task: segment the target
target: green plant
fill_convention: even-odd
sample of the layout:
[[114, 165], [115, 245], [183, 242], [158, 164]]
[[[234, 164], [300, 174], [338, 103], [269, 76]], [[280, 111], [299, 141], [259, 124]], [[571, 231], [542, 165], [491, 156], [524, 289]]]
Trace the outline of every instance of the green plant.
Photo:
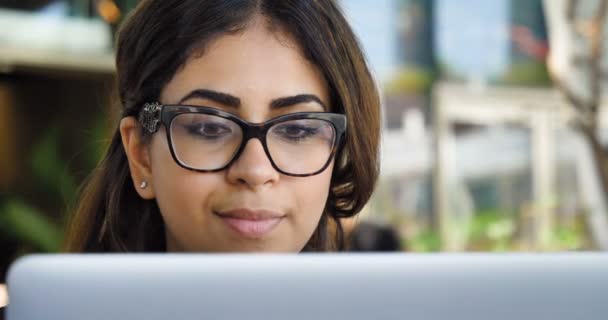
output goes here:
[[63, 234], [61, 228], [42, 212], [21, 200], [14, 198], [5, 202], [0, 209], [0, 230], [4, 233], [18, 240], [25, 245], [35, 251], [48, 252], [54, 252], [60, 249]]
[[441, 250], [442, 246], [441, 238], [437, 232], [431, 230], [427, 230], [418, 233], [414, 236], [407, 242], [407, 246], [411, 251], [420, 252], [437, 252]]
[[534, 86], [550, 86], [552, 82], [546, 66], [543, 62], [520, 62], [512, 65], [506, 73], [501, 79], [503, 83], [511, 85]]
[[[60, 250], [63, 239], [66, 214], [68, 207], [76, 200], [78, 180], [71, 165], [75, 156], [69, 151], [67, 156], [61, 151], [66, 129], [75, 130], [75, 128], [54, 123], [40, 135], [38, 141], [34, 142], [29, 163], [26, 167], [30, 175], [26, 177], [34, 181], [27, 193], [15, 192], [3, 195], [0, 199], [0, 231], [8, 238], [19, 244], [17, 255], [35, 252], [56, 252]], [[90, 135], [82, 135], [79, 143], [82, 147], [80, 160], [84, 163], [83, 167], [91, 169], [100, 158], [104, 141], [100, 138], [105, 136], [107, 130], [103, 119], [94, 119], [91, 126]], [[89, 122], [83, 122], [81, 126], [86, 127]]]

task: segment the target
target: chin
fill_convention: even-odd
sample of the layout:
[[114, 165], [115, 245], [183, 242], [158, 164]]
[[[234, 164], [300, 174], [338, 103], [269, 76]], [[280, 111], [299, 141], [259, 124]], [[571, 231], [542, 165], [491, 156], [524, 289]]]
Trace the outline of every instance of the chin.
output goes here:
[[232, 245], [223, 246], [222, 248], [218, 248], [212, 251], [216, 252], [237, 253], [295, 253], [300, 252], [300, 250], [283, 246], [275, 246], [270, 243], [267, 243], [255, 241], [248, 241], [245, 243], [236, 243]]

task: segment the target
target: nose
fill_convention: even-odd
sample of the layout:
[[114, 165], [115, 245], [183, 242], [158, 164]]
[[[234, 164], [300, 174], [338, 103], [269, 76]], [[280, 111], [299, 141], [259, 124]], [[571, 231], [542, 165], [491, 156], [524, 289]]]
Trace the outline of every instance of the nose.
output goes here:
[[232, 183], [245, 185], [250, 189], [255, 190], [267, 185], [271, 185], [279, 181], [280, 173], [275, 170], [266, 153], [260, 140], [256, 139], [250, 139], [239, 156], [231, 166], [227, 169], [227, 179]]

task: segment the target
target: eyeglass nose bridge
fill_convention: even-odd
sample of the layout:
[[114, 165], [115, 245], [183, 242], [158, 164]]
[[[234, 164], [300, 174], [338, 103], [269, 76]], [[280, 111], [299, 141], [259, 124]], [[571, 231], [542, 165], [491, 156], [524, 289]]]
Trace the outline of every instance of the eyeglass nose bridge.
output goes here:
[[270, 124], [264, 123], [258, 123], [260, 124], [244, 122], [239, 124], [243, 132], [243, 136], [240, 147], [232, 159], [226, 167], [230, 167], [233, 163], [239, 159], [249, 141], [253, 139], [257, 139], [259, 140], [266, 155], [271, 164], [276, 171], [282, 172], [276, 165], [273, 160], [271, 156], [267, 146], [266, 139], [267, 133], [270, 128]]
[[243, 140], [242, 144], [245, 145], [247, 144], [249, 140], [256, 138], [265, 146], [265, 141], [266, 135], [269, 129], [268, 124], [263, 123], [255, 124], [249, 123], [245, 123], [241, 125], [243, 132]]

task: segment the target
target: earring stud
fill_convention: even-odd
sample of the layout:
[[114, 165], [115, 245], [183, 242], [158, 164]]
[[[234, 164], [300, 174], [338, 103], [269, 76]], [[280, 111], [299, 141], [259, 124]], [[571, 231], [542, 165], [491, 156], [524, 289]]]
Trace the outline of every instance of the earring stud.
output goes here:
[[142, 189], [145, 189], [148, 185], [147, 181], [142, 181], [142, 182], [139, 187]]

